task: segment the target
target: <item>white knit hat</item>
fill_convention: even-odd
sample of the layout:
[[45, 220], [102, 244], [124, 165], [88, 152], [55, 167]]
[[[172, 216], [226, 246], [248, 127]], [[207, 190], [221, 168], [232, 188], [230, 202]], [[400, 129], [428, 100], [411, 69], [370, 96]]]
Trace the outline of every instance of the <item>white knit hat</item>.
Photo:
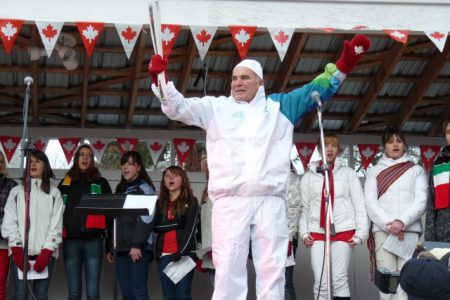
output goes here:
[[245, 67], [250, 69], [251, 70], [262, 79], [263, 79], [263, 71], [261, 65], [258, 61], [251, 59], [244, 59], [238, 64], [237, 64], [233, 70], [233, 71], [238, 67]]

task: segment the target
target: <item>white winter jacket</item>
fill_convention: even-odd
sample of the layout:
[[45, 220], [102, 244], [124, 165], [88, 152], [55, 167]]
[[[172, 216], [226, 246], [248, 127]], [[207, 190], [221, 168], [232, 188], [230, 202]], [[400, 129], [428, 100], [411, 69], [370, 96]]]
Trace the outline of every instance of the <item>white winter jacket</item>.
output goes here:
[[[42, 249], [45, 248], [52, 250], [54, 257], [58, 258], [58, 247], [62, 240], [62, 220], [64, 208], [63, 200], [59, 190], [55, 187], [51, 187], [49, 195], [40, 189], [41, 179], [32, 179], [31, 185], [30, 202], [30, 220], [29, 243], [28, 256], [39, 255]], [[8, 247], [19, 246], [23, 246], [24, 241], [25, 203], [23, 186], [20, 184], [12, 189], [9, 195], [5, 208], [5, 215], [1, 229], [3, 237], [8, 239]]]
[[403, 222], [405, 226], [405, 231], [422, 233], [421, 218], [425, 211], [428, 192], [428, 184], [426, 174], [422, 166], [416, 165], [408, 170], [390, 186], [388, 190], [379, 199], [377, 192], [377, 182], [376, 178], [380, 172], [393, 165], [408, 161], [407, 154], [396, 160], [389, 158], [385, 155], [379, 160], [377, 164], [368, 170], [365, 185], [366, 208], [369, 218], [373, 223], [373, 232], [382, 230], [388, 232], [386, 225], [387, 223], [397, 219]]
[[[333, 171], [334, 185], [334, 199], [333, 216], [336, 233], [355, 230], [355, 234], [353, 238], [354, 242], [360, 243], [367, 238], [368, 232], [369, 224], [364, 204], [364, 196], [360, 181], [356, 173], [353, 169], [342, 166], [340, 160], [336, 159]], [[325, 233], [324, 229], [320, 227], [320, 219], [321, 197], [324, 180], [324, 176], [316, 171], [319, 162], [311, 162], [309, 166], [309, 171], [302, 177], [300, 186], [301, 196], [301, 205], [299, 227], [300, 236], [303, 241], [310, 232]]]

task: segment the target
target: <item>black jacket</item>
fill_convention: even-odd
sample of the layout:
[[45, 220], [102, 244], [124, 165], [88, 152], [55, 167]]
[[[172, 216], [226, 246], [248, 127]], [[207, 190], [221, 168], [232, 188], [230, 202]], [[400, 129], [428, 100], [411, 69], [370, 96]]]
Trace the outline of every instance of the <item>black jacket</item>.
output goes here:
[[[13, 180], [7, 177], [0, 173], [0, 227], [1, 225], [3, 220], [4, 214], [4, 208], [9, 195], [10, 190], [15, 186], [18, 184]], [[0, 233], [0, 239], [1, 237], [1, 231]]]
[[165, 234], [170, 231], [175, 230], [178, 249], [178, 253], [174, 254], [177, 256], [189, 255], [194, 259], [196, 259], [197, 240], [196, 237], [197, 230], [199, 223], [200, 210], [197, 199], [194, 200], [195, 204], [187, 207], [185, 213], [180, 216], [176, 215], [174, 219], [170, 221], [161, 213], [157, 202], [157, 208], [155, 214], [154, 227], [154, 231], [158, 234], [156, 240], [155, 249], [156, 259], [159, 260], [162, 254], [163, 244]]

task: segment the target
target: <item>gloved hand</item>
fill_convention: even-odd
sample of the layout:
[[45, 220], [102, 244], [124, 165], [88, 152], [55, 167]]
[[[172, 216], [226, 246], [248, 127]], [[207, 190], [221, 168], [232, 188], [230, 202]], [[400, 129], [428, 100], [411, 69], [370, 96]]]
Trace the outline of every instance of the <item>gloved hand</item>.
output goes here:
[[293, 245], [291, 240], [289, 240], [288, 244], [288, 248], [287, 255], [288, 257], [292, 255], [292, 253]]
[[203, 260], [199, 259], [200, 260], [196, 260], [196, 267], [197, 271], [202, 272], [202, 273], [207, 272], [207, 269], [204, 269], [202, 266], [202, 264]]
[[158, 87], [158, 74], [165, 72], [165, 77], [167, 83], [168, 80], [168, 74], [167, 70], [168, 62], [167, 58], [163, 58], [158, 54], [154, 55], [153, 55], [149, 63], [148, 71], [154, 84]]
[[34, 266], [34, 270], [39, 273], [42, 272], [49, 263], [51, 259], [53, 252], [53, 251], [46, 248], [44, 248], [40, 251], [42, 252], [37, 256]]
[[[11, 247], [12, 255], [14, 262], [18, 268], [22, 271], [24, 271], [23, 258], [23, 253], [24, 255], [23, 248], [21, 247]], [[28, 270], [30, 269], [30, 265], [28, 262], [27, 269]]]
[[342, 72], [346, 74], [350, 73], [353, 68], [357, 65], [362, 57], [367, 51], [370, 47], [370, 40], [364, 35], [359, 34], [355, 36], [351, 41], [344, 41], [344, 48], [340, 57], [336, 63], [337, 68]]
[[173, 256], [171, 257], [173, 262], [179, 261], [181, 259], [182, 255], [179, 253], [175, 253], [171, 255]]

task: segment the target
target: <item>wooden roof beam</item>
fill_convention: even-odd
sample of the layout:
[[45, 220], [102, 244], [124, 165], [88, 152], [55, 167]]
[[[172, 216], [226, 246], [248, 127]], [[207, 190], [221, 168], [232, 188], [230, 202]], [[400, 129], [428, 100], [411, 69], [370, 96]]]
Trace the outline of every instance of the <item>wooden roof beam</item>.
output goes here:
[[[31, 88], [32, 111], [32, 118], [33, 126], [37, 127], [39, 124], [39, 84], [38, 65], [38, 61], [32, 61], [31, 64], [31, 75], [33, 79], [33, 84]], [[37, 44], [39, 39], [37, 30], [36, 26], [31, 26], [31, 39], [33, 44]]]

